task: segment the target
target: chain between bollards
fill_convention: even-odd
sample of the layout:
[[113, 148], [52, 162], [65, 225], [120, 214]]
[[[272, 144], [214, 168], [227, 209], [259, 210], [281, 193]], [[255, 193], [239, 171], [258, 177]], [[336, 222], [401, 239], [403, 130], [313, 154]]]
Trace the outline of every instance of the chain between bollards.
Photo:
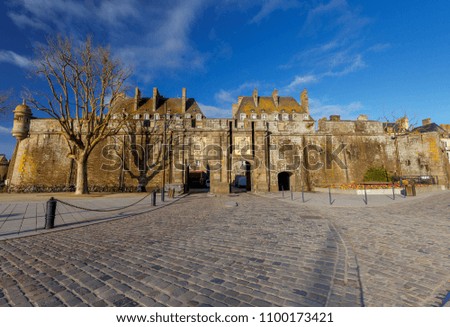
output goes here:
[[52, 196], [48, 202], [47, 200], [47, 205], [45, 219], [45, 229], [52, 229], [54, 228], [55, 220], [56, 208], [57, 202]]

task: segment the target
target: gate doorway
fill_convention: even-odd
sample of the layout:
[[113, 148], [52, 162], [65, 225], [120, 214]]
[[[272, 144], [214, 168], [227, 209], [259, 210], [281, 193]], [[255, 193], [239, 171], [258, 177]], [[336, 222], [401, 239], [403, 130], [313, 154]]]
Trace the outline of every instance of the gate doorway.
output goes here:
[[287, 172], [282, 172], [278, 174], [278, 185], [279, 191], [283, 191], [282, 190], [286, 191], [290, 190], [290, 178], [291, 174]]
[[247, 191], [251, 191], [251, 164], [249, 162], [245, 161], [245, 167], [246, 185], [246, 189]]

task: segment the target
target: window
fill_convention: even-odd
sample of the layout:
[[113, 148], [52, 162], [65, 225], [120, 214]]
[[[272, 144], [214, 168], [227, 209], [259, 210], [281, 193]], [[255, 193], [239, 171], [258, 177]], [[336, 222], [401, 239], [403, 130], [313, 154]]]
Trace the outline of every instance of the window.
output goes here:
[[308, 114], [304, 114], [304, 120], [308, 120], [309, 119], [309, 115]]
[[196, 114], [196, 120], [201, 120], [202, 118], [202, 114]]
[[150, 116], [147, 112], [145, 115], [144, 113], [144, 118], [145, 120], [149, 120], [150, 118]]
[[245, 120], [246, 116], [246, 114], [245, 113], [241, 113], [240, 116], [240, 120]]
[[140, 120], [140, 115], [139, 114], [135, 114], [134, 117], [134, 119], [138, 120], [139, 118]]
[[257, 114], [256, 113], [252, 113], [251, 118], [253, 119], [257, 119]]
[[159, 120], [160, 119], [159, 114], [155, 114], [154, 116], [155, 120]]
[[265, 113], [261, 115], [262, 120], [267, 120], [267, 113], [266, 115]]
[[285, 121], [289, 120], [289, 114], [285, 113], [282, 115], [282, 119]]
[[187, 119], [191, 119], [191, 114], [187, 113], [185, 115], [186, 120]]

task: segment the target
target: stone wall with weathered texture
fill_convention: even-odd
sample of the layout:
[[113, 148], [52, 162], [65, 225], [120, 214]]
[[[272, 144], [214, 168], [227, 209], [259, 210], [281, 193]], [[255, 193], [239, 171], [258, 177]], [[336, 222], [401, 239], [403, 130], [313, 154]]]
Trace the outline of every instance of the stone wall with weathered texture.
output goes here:
[[[372, 167], [383, 167], [392, 175], [436, 175], [440, 184], [448, 185], [448, 163], [438, 133], [408, 134], [394, 136], [384, 133], [382, 123], [371, 121], [319, 121], [319, 129], [314, 131], [314, 121], [290, 122], [244, 124], [240, 129], [234, 120], [204, 120], [192, 127], [176, 124], [168, 130], [167, 141], [171, 145], [167, 147], [166, 170], [162, 166], [161, 135], [130, 135], [120, 134], [106, 140], [95, 148], [89, 159], [88, 165], [89, 185], [97, 190], [135, 190], [140, 183], [148, 189], [161, 187], [163, 170], [166, 184], [183, 184], [186, 180], [184, 164], [189, 164], [190, 169], [210, 171], [211, 192], [226, 193], [237, 175], [245, 175], [249, 166], [252, 191], [279, 191], [278, 174], [285, 172], [289, 175], [289, 186], [298, 191], [303, 187], [325, 186], [362, 181], [367, 170]], [[23, 188], [34, 186], [69, 186], [74, 184], [76, 166], [68, 156], [68, 147], [64, 138], [60, 133], [57, 122], [47, 119], [34, 119], [31, 123], [29, 136], [18, 143], [11, 181], [12, 187]]]

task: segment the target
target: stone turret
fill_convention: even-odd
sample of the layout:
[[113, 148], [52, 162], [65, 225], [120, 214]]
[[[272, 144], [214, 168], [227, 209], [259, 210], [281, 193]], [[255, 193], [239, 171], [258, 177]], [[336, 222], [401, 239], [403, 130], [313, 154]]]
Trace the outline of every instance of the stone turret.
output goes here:
[[19, 141], [25, 139], [28, 135], [30, 127], [30, 123], [32, 115], [31, 109], [26, 104], [24, 99], [23, 103], [17, 106], [14, 111], [14, 120], [12, 132], [12, 136], [16, 138]]

